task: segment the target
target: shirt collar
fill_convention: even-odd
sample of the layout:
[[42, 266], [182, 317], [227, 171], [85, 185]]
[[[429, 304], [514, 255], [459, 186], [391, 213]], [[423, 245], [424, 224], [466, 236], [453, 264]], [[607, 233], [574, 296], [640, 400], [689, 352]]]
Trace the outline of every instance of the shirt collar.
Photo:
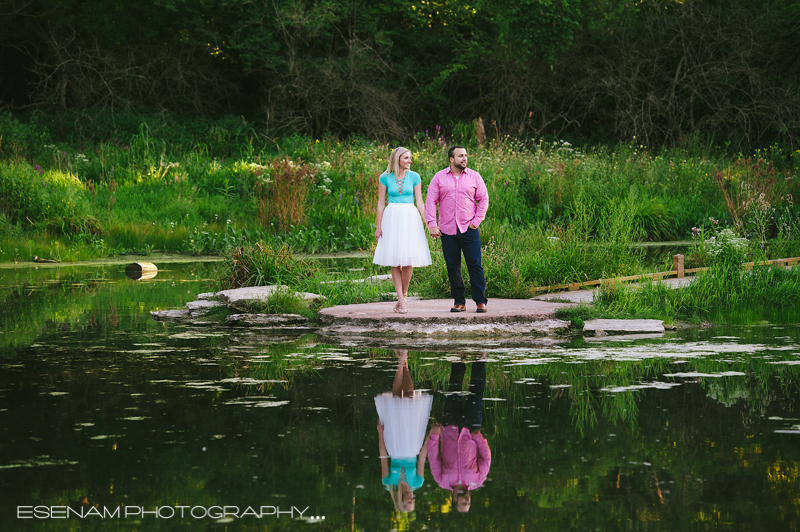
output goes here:
[[[450, 166], [449, 165], [446, 169], [446, 171], [455, 177], [455, 175], [452, 170], [452, 167]], [[468, 167], [462, 171], [461, 176], [463, 176], [467, 174], [468, 172], [472, 172], [471, 171]]]

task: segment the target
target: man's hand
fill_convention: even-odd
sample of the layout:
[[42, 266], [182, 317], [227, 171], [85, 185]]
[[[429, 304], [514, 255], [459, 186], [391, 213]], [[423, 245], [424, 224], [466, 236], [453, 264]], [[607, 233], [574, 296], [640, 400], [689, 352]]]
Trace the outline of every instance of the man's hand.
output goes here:
[[431, 429], [430, 434], [439, 436], [441, 433], [442, 429], [442, 425], [439, 423], [434, 423]]
[[434, 228], [429, 228], [429, 232], [431, 237], [433, 238], [437, 238], [441, 236], [441, 232], [439, 228], [437, 227], [432, 227]]
[[468, 227], [473, 229], [477, 229], [476, 225], [475, 227], [471, 222]]

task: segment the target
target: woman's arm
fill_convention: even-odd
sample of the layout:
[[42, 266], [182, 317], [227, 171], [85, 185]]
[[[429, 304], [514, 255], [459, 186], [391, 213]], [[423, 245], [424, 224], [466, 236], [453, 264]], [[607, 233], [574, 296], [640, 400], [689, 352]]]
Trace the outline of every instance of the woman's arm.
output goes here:
[[428, 439], [426, 437], [419, 454], [417, 468], [417, 473], [419, 476], [424, 478], [424, 473], [425, 463], [427, 459]]
[[421, 182], [414, 187], [414, 193], [416, 206], [419, 211], [422, 218], [423, 223], [425, 226], [425, 203], [423, 202], [421, 190]]
[[378, 198], [376, 208], [376, 232], [375, 230], [376, 242], [382, 235], [382, 231], [381, 227], [382, 223], [382, 218], [385, 206], [385, 202], [387, 190], [386, 186], [379, 182], [378, 189]]
[[389, 474], [389, 458], [387, 453], [385, 444], [384, 439], [384, 427], [383, 423], [379, 419], [379, 423], [377, 429], [379, 433], [379, 453], [381, 464], [381, 477], [382, 479], [386, 478]]

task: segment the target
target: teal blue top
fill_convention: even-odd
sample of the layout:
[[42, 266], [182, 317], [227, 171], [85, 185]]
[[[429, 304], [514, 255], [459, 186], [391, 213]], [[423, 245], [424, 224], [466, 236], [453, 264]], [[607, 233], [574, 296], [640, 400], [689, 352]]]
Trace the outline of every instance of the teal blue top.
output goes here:
[[391, 458], [390, 469], [389, 475], [382, 479], [383, 485], [387, 487], [391, 486], [395, 486], [399, 484], [401, 480], [405, 480], [412, 491], [422, 486], [425, 479], [417, 474], [417, 457], [412, 458], [403, 458], [399, 459]]
[[421, 179], [418, 173], [407, 170], [402, 183], [402, 194], [398, 194], [398, 189], [394, 174], [382, 174], [380, 178], [380, 183], [387, 187], [388, 203], [414, 203], [414, 188], [421, 183]]

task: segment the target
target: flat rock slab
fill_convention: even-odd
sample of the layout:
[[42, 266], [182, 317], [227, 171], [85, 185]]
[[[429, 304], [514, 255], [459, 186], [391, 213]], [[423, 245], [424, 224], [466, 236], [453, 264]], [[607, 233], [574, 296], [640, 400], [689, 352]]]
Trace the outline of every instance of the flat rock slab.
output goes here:
[[537, 296], [533, 299], [540, 301], [554, 301], [567, 302], [576, 304], [581, 303], [592, 303], [596, 297], [597, 289], [593, 289], [591, 290], [578, 290], [574, 291], [550, 293]]
[[190, 321], [192, 316], [192, 311], [188, 309], [179, 309], [175, 310], [151, 311], [151, 318], [157, 321], [175, 323], [186, 323]]
[[587, 320], [584, 325], [584, 333], [593, 333], [597, 336], [607, 335], [632, 334], [663, 334], [665, 330], [662, 320], [627, 320], [607, 319]]
[[208, 310], [215, 307], [224, 306], [224, 304], [218, 301], [208, 300], [204, 300], [192, 301], [186, 303], [186, 307], [190, 310]]
[[308, 319], [302, 316], [295, 314], [236, 314], [230, 315], [226, 318], [226, 324], [234, 326], [259, 327], [275, 327], [290, 326], [304, 324], [308, 325]]
[[[265, 302], [276, 290], [289, 290], [287, 286], [271, 286], [249, 287], [220, 291], [215, 294], [217, 300], [236, 310], [246, 310], [249, 302]], [[294, 292], [307, 301], [312, 301], [320, 299], [324, 297], [318, 294], [300, 292]], [[206, 293], [202, 295], [208, 297]]]
[[413, 335], [478, 336], [541, 335], [565, 329], [569, 323], [555, 319], [555, 311], [570, 304], [525, 300], [493, 299], [488, 302], [488, 313], [477, 313], [475, 303], [467, 302], [467, 312], [451, 313], [452, 300], [426, 300], [410, 301], [407, 315], [393, 312], [395, 301], [330, 307], [323, 309], [318, 313], [318, 319], [325, 327], [320, 333], [327, 335], [395, 335], [408, 336]]

